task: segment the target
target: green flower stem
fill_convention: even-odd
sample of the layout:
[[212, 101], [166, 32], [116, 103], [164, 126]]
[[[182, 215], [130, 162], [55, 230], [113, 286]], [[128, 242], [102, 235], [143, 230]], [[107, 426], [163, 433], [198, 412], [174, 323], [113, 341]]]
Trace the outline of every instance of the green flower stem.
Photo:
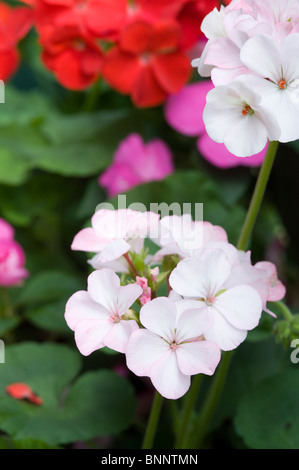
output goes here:
[[237, 246], [238, 250], [245, 250], [247, 246], [249, 240], [263, 200], [264, 195], [274, 161], [277, 151], [278, 145], [278, 141], [269, 142], [268, 147], [265, 158], [258, 177], [254, 191], [242, 230], [239, 239]]
[[192, 384], [189, 392], [187, 395], [183, 412], [180, 426], [179, 431], [175, 444], [174, 449], [181, 449], [187, 432], [191, 414], [194, 408], [198, 393], [202, 381], [203, 375], [199, 374], [194, 376]]
[[14, 316], [14, 309], [9, 296], [7, 289], [0, 287], [0, 297], [2, 298], [2, 302], [3, 308], [1, 309], [0, 307], [0, 317], [5, 317], [5, 318]]
[[[198, 420], [194, 428], [189, 436], [184, 443], [186, 448], [200, 448], [208, 428], [213, 415], [218, 404], [225, 384], [230, 362], [231, 362], [232, 351], [228, 351], [223, 353], [221, 361], [214, 376], [210, 389], [209, 389]], [[249, 241], [252, 232], [262, 203], [269, 178], [277, 151], [278, 145], [277, 141], [269, 142], [265, 158], [258, 177], [248, 210], [241, 232], [237, 246], [238, 250], [245, 250]]]
[[293, 319], [293, 315], [289, 308], [281, 301], [275, 301], [274, 304], [275, 305], [279, 308], [285, 319], [286, 320], [292, 321]]
[[163, 397], [157, 392], [156, 392], [154, 397], [151, 411], [147, 427], [142, 446], [142, 449], [151, 449], [153, 445], [154, 440], [159, 419], [162, 407], [163, 401]]
[[185, 449], [195, 449], [201, 447], [203, 439], [208, 428], [212, 417], [219, 402], [222, 391], [224, 387], [233, 351], [223, 352], [221, 361], [218, 367], [209, 390], [206, 396], [206, 399], [203, 405], [199, 418], [194, 427], [184, 441], [182, 448]]

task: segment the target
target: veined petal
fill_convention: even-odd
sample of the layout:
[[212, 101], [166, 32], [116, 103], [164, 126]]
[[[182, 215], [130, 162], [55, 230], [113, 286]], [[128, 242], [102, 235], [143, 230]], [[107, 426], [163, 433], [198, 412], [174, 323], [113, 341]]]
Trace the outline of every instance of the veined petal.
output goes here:
[[74, 238], [71, 247], [72, 250], [77, 250], [96, 253], [102, 250], [110, 241], [106, 239], [100, 239], [93, 228], [85, 228], [78, 232]]
[[136, 284], [129, 284], [125, 286], [120, 286], [118, 290], [117, 302], [117, 306], [118, 314], [122, 315], [127, 311], [143, 292], [143, 290], [140, 286], [135, 283]]

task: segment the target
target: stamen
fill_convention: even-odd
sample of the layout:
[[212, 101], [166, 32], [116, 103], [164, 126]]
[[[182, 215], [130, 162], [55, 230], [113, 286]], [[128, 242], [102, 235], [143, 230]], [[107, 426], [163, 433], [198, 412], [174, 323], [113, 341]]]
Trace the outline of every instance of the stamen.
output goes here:
[[242, 113], [242, 115], [245, 116], [249, 114], [252, 109], [249, 105], [247, 105], [243, 108]]
[[282, 90], [286, 89], [287, 85], [286, 81], [284, 80], [280, 80], [279, 82], [278, 80], [278, 85], [281, 90]]

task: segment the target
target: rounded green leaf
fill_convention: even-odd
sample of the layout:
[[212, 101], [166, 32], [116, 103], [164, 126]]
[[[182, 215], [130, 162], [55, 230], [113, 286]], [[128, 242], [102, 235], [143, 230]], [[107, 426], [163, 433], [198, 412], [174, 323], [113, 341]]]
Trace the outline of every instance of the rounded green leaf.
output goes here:
[[253, 390], [248, 391], [241, 401], [235, 420], [235, 424], [237, 431], [243, 438], [245, 442], [249, 447], [257, 449], [299, 449], [299, 403], [298, 399], [299, 379], [298, 371], [294, 369], [286, 371], [263, 381]]
[[[135, 413], [135, 400], [133, 388], [127, 380], [113, 372], [107, 370], [86, 372], [75, 381], [81, 366], [81, 357], [78, 352], [63, 344], [45, 343], [33, 343], [29, 342], [5, 347], [5, 363], [0, 365], [0, 429], [10, 435], [14, 441], [37, 440], [51, 446], [92, 439], [96, 437], [116, 434], [127, 428], [131, 423]], [[16, 382], [25, 382], [43, 401], [42, 405], [36, 405], [27, 401], [15, 399], [6, 393], [6, 386]]]

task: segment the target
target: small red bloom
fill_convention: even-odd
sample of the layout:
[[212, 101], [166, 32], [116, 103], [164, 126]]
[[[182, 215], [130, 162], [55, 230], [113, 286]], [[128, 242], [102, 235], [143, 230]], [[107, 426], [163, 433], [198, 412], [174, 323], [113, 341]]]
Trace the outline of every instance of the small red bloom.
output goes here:
[[64, 87], [75, 90], [81, 90], [86, 88], [92, 84], [99, 76], [101, 72], [103, 60], [103, 53], [100, 47], [98, 46], [93, 38], [81, 35], [77, 27], [71, 27], [57, 28], [49, 26], [43, 30], [40, 36], [40, 42], [43, 47], [42, 58], [45, 64], [55, 75], [59, 83]]
[[37, 405], [42, 405], [43, 401], [40, 397], [37, 396], [27, 384], [23, 383], [14, 383], [6, 387], [6, 392], [11, 396], [16, 399], [21, 400], [27, 400]]
[[32, 11], [26, 7], [12, 8], [6, 4], [0, 2], [0, 79], [4, 81], [10, 78], [15, 72], [19, 64], [20, 59], [17, 47], [18, 42], [25, 36], [31, 27], [33, 20]]
[[130, 95], [135, 105], [141, 107], [154, 106], [162, 103], [169, 94], [176, 93], [189, 80], [191, 69], [190, 61], [178, 47], [181, 31], [179, 25], [174, 21], [165, 21], [153, 24], [143, 21], [136, 21], [129, 24], [123, 29], [118, 44], [107, 53], [103, 67], [103, 75], [106, 81], [119, 92]]

